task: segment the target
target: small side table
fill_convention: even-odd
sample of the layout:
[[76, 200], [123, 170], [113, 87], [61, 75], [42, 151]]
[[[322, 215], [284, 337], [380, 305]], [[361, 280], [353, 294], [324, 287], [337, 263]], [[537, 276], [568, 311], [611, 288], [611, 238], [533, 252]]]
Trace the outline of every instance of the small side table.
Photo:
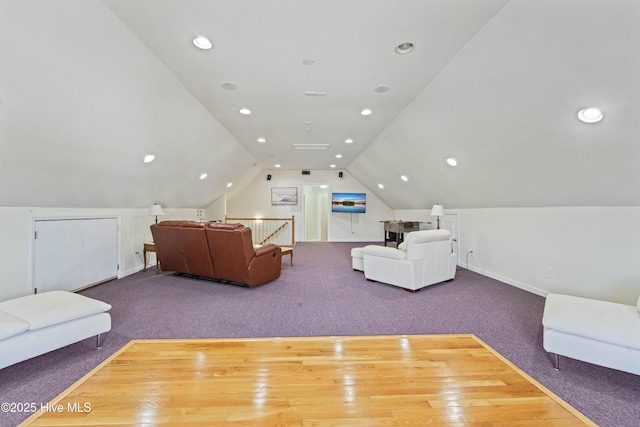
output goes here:
[[[144, 242], [143, 245], [143, 257], [144, 263], [143, 272], [147, 271], [146, 270], [147, 264], [147, 252], [156, 252], [155, 242]], [[156, 256], [156, 274], [158, 274], [158, 268], [159, 262], [158, 264], [157, 253]]]
[[290, 265], [293, 266], [293, 248], [291, 247], [281, 247], [282, 256], [283, 255], [289, 254], [290, 256]]

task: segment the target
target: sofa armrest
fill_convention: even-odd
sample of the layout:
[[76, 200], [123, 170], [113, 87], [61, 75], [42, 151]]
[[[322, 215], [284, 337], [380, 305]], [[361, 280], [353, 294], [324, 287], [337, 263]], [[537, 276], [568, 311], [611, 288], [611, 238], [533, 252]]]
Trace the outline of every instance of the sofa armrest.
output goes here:
[[280, 276], [281, 270], [281, 265], [282, 253], [279, 247], [273, 244], [269, 244], [255, 249], [256, 255], [250, 262], [248, 269], [248, 273], [249, 277], [247, 281], [247, 285], [252, 286], [266, 283], [276, 279]]
[[385, 258], [400, 260], [406, 259], [406, 251], [394, 248], [374, 245], [368, 245], [363, 248], [363, 254]]
[[255, 248], [256, 256], [258, 257], [267, 255], [272, 253], [275, 249], [279, 249], [278, 245], [272, 244], [269, 244], [261, 246]]

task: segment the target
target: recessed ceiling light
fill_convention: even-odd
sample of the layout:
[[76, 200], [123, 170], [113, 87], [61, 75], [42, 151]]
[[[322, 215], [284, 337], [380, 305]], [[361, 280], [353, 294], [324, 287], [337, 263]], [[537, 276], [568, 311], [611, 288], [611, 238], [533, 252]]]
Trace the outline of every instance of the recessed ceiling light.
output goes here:
[[452, 166], [457, 166], [457, 160], [454, 158], [449, 158], [446, 160], [449, 165]]
[[199, 180], [204, 180], [208, 175], [207, 173], [202, 173], [199, 178], [201, 179]]
[[361, 111], [361, 115], [366, 116], [370, 115], [372, 114], [372, 110], [367, 108], [366, 108]]
[[345, 138], [345, 143], [348, 144], [350, 144], [354, 142], [352, 138], [347, 138], [346, 140]]
[[375, 88], [374, 87], [374, 92], [378, 93], [382, 93], [386, 92], [390, 90], [390, 87], [386, 85], [382, 85]]
[[212, 42], [207, 38], [203, 36], [199, 36], [193, 39], [193, 41], [194, 45], [199, 48], [205, 50], [211, 49], [213, 46]]
[[229, 81], [224, 81], [226, 82], [221, 83], [221, 87], [227, 90], [235, 90], [239, 87], [234, 83]]
[[265, 143], [266, 141], [266, 139], [262, 137], [259, 137], [257, 140], [257, 142], [261, 143]]
[[239, 111], [240, 114], [247, 115], [251, 114], [251, 110], [250, 110], [247, 108], [241, 108]]
[[320, 188], [324, 189], [328, 188], [328, 185], [324, 184], [323, 184], [319, 186], [321, 187]]
[[378, 186], [380, 189], [384, 189], [384, 185], [381, 183], [379, 183]]
[[586, 123], [595, 123], [600, 121], [603, 117], [603, 113], [599, 109], [595, 108], [586, 108], [578, 111], [578, 118], [582, 121]]
[[338, 158], [342, 158], [343, 157], [342, 154], [336, 154], [336, 156], [334, 157]]
[[405, 175], [401, 175], [401, 177], [400, 177], [403, 181], [407, 182], [408, 181], [408, 177]]
[[337, 166], [335, 164], [331, 164], [330, 167], [330, 168], [334, 168]]
[[155, 155], [149, 154], [145, 156], [143, 160], [145, 162], [143, 163], [148, 163], [152, 162], [155, 158]]
[[227, 188], [230, 188], [233, 184], [232, 182], [228, 182], [226, 185]]
[[394, 48], [395, 52], [399, 54], [405, 54], [409, 53], [414, 50], [414, 44], [409, 42], [405, 42], [407, 43], [402, 43], [398, 45]]
[[280, 168], [282, 166], [279, 164], [275, 164], [276, 169], [277, 168]]

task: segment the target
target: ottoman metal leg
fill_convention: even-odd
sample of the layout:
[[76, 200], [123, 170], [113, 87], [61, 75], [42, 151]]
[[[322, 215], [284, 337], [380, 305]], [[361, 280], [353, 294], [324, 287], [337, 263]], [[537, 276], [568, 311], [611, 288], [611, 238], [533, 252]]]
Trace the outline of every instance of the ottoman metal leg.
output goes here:
[[559, 367], [559, 356], [557, 353], [553, 353], [553, 358], [552, 360], [554, 369], [558, 371], [560, 370]]

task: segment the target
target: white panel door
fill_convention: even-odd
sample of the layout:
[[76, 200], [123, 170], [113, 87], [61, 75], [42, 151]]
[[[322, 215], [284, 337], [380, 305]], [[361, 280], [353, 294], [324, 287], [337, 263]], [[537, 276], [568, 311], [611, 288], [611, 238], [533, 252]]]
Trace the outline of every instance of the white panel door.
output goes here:
[[54, 290], [65, 290], [72, 291], [117, 277], [118, 261], [118, 223], [117, 218], [96, 218], [94, 219], [72, 219], [38, 220], [34, 221], [34, 285], [38, 293]]
[[99, 219], [90, 219], [84, 220], [83, 249], [83, 286], [87, 286], [102, 282], [117, 277], [118, 267], [118, 222], [117, 218], [101, 218]]
[[304, 241], [328, 241], [328, 210], [329, 202], [328, 189], [326, 185], [304, 185], [303, 190], [304, 222]]
[[35, 221], [34, 261], [35, 265], [34, 276], [34, 285], [38, 293], [54, 290], [72, 290], [82, 286], [83, 278], [83, 258], [82, 251], [83, 227], [81, 222], [76, 220], [58, 220], [54, 221]]

